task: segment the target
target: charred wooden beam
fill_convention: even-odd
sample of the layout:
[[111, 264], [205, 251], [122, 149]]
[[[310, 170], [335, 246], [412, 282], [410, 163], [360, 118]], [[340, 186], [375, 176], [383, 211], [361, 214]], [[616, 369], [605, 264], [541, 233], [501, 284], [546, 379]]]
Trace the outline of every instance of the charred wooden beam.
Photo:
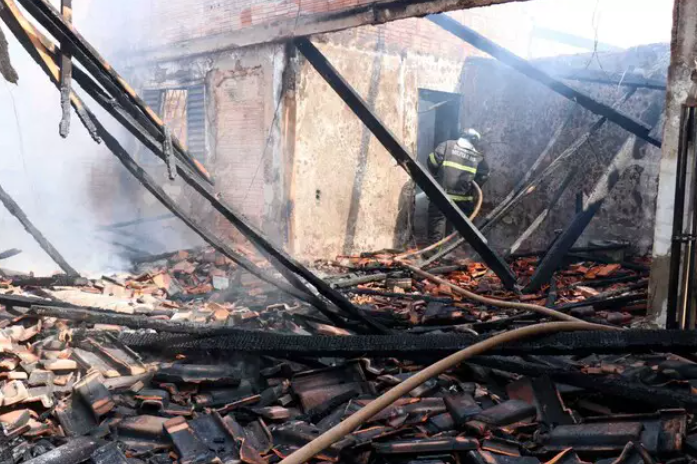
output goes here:
[[22, 251], [18, 249], [14, 248], [10, 249], [2, 252], [0, 252], [0, 260], [7, 259], [8, 259], [22, 253]]
[[8, 43], [6, 39], [2, 30], [0, 30], [0, 75], [7, 81], [11, 83], [16, 84], [19, 78], [16, 71], [12, 65], [9, 54]]
[[510, 249], [510, 253], [515, 253], [525, 241], [533, 235], [539, 227], [546, 219], [559, 201], [561, 197], [575, 177], [578, 171], [577, 169], [572, 168], [567, 174], [565, 178], [553, 194], [551, 201], [516, 240]]
[[362, 98], [339, 73], [321, 52], [306, 37], [295, 40], [296, 45], [300, 51], [354, 113], [366, 126], [407, 173], [426, 194], [431, 202], [435, 203], [462, 236], [467, 240], [487, 264], [497, 275], [507, 288], [513, 288], [515, 284], [515, 276], [505, 262], [488, 244], [486, 239], [472, 223], [448, 197], [432, 176], [423, 168], [368, 106]]
[[598, 392], [618, 398], [663, 407], [670, 407], [685, 408], [691, 411], [697, 410], [697, 397], [687, 392], [683, 392], [666, 388], [647, 386], [639, 382], [601, 376], [584, 374], [576, 371], [533, 363], [513, 358], [506, 358], [495, 356], [473, 358], [470, 362], [478, 365], [524, 375], [536, 377], [546, 375], [556, 382], [571, 385]]
[[447, 31], [480, 50], [487, 53], [498, 60], [546, 86], [555, 92], [570, 100], [575, 102], [592, 112], [608, 119], [634, 135], [657, 147], [661, 147], [661, 141], [651, 135], [652, 127], [591, 97], [590, 95], [574, 89], [561, 81], [552, 77], [513, 53], [473, 30], [461, 24], [449, 16], [443, 15], [431, 15], [427, 18]]
[[[325, 302], [311, 292], [294, 274], [301, 276], [316, 288], [319, 293], [348, 315], [363, 322], [374, 331], [387, 332], [385, 328], [374, 322], [342, 295], [333, 289], [325, 282], [276, 246], [259, 231], [251, 225], [222, 200], [197, 176], [187, 167], [177, 163], [177, 169], [182, 178], [210, 203], [219, 212], [256, 246], [270, 256], [270, 260], [289, 280], [296, 288], [291, 287], [269, 276], [262, 270], [245, 258], [239, 255], [207, 231], [200, 227], [179, 208], [174, 202], [133, 159], [120, 144], [97, 119], [93, 117], [97, 132], [104, 138], [107, 146], [129, 171], [173, 213], [186, 222], [198, 234], [219, 251], [255, 275], [303, 300], [308, 301], [339, 325], [343, 321], [331, 310]], [[2, 0], [3, 4], [12, 7], [0, 11], [0, 15], [22, 44], [56, 85], [59, 79], [55, 46], [39, 31], [27, 22], [12, 0]], [[80, 106], [86, 108], [74, 91], [72, 101], [74, 107]], [[75, 76], [86, 75], [75, 68]], [[92, 82], [92, 87], [97, 88], [96, 84]]]
[[[407, 334], [310, 337], [226, 328], [215, 329], [209, 326], [207, 330], [229, 330], [229, 335], [216, 336], [178, 335], [191, 330], [192, 326], [198, 327], [199, 333], [205, 329], [199, 324], [172, 323], [168, 321], [152, 321], [152, 325], [165, 322], [176, 327], [179, 334], [121, 333], [118, 340], [129, 346], [141, 348], [164, 348], [181, 352], [219, 350], [225, 352], [240, 351], [254, 353], [336, 357], [381, 356], [417, 357], [423, 355], [440, 356], [454, 352], [484, 340], [489, 337], [466, 334], [417, 335]], [[512, 356], [535, 355], [571, 355], [649, 353], [653, 352], [682, 354], [697, 352], [697, 339], [695, 331], [665, 330], [645, 330], [634, 329], [621, 331], [580, 332], [546, 335], [533, 340], [502, 345], [492, 350], [490, 355]], [[123, 319], [122, 324], [136, 324], [135, 317], [118, 313], [110, 313]], [[66, 317], [72, 317], [70, 310], [65, 309]]]
[[[155, 112], [139, 97], [135, 91], [97, 51], [77, 31], [48, 1], [40, 0], [18, 0], [23, 7], [64, 46], [68, 47], [74, 56], [87, 70], [123, 107], [134, 118], [161, 144], [165, 144], [165, 124]], [[199, 177], [207, 182], [213, 182], [207, 171], [183, 146], [179, 140], [173, 137], [173, 143], [177, 159], [195, 172]]]
[[39, 245], [64, 272], [70, 276], [78, 276], [79, 274], [65, 259], [58, 251], [34, 225], [14, 199], [0, 186], [0, 201], [5, 207], [22, 225], [25, 229], [36, 241]]
[[[72, 59], [68, 44], [61, 43], [60, 74], [60, 96], [62, 115], [59, 128], [60, 135], [64, 138], [68, 136], [70, 128], [70, 118], [71, 104], [70, 100], [72, 73]], [[68, 24], [72, 24], [72, 0], [61, 0], [61, 12], [65, 20]]]
[[[46, 66], [43, 61], [45, 57], [39, 52], [39, 46], [43, 37], [24, 17], [13, 0], [3, 0], [0, 4], [0, 17], [20, 43], [29, 53], [45, 72], [52, 74], [59, 71], [57, 65], [55, 70]], [[95, 142], [100, 143], [101, 141], [92, 122], [93, 115], [91, 115], [80, 98], [73, 92], [71, 92], [70, 100], [81, 122], [92, 138]], [[57, 54], [57, 47], [54, 46], [55, 52]]]
[[89, 285], [89, 280], [80, 276], [72, 275], [55, 275], [53, 276], [44, 277], [30, 276], [15, 276], [10, 279], [13, 286], [26, 287], [34, 286], [32, 287], [74, 286], [85, 286]]
[[[295, 294], [308, 294], [312, 304], [332, 318], [339, 325], [340, 321], [334, 313], [327, 309], [326, 303], [311, 293], [296, 275], [300, 276], [314, 286], [320, 294], [350, 316], [365, 323], [374, 330], [385, 332], [385, 328], [373, 322], [349, 301], [309, 270], [275, 245], [230, 206], [217, 196], [212, 189], [186, 166], [177, 162], [177, 171], [188, 184], [202, 196], [262, 252], [268, 256], [270, 261], [298, 290]], [[13, 25], [15, 35], [32, 37], [29, 48], [35, 48], [42, 53], [30, 52], [48, 74], [53, 77], [56, 58], [55, 46], [44, 36], [26, 21], [16, 8], [12, 15], [3, 16], [3, 19]], [[75, 68], [75, 78], [79, 84], [120, 122], [128, 128], [137, 126], [138, 121], [130, 115], [117, 109], [117, 105], [83, 72], [79, 68]], [[100, 131], [108, 135], [112, 150], [127, 167], [136, 168], [130, 173], [143, 172], [113, 136], [99, 123]], [[137, 129], [136, 136], [161, 159], [166, 160], [161, 144], [149, 133], [142, 129]], [[2, 0], [5, 4], [14, 5], [13, 0]]]
[[582, 82], [588, 82], [605, 85], [634, 87], [665, 91], [668, 85], [665, 80], [650, 79], [634, 73], [609, 73], [600, 70], [580, 69], [557, 70], [550, 67], [549, 72], [559, 79], [572, 80]]
[[152, 222], [157, 222], [176, 218], [175, 216], [169, 213], [151, 217], [134, 219], [134, 220], [120, 222], [100, 227], [98, 228], [101, 230], [107, 230], [123, 228]]
[[24, 462], [27, 464], [79, 464], [89, 459], [93, 452], [97, 450], [103, 443], [99, 440], [91, 437], [80, 437], [70, 439], [67, 443], [32, 459]]

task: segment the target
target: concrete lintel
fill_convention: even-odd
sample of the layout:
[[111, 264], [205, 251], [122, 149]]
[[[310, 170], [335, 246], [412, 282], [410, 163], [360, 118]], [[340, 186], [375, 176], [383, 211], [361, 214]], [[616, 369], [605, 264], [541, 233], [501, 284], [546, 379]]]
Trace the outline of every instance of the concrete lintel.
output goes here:
[[360, 26], [373, 25], [414, 17], [419, 17], [437, 13], [529, 0], [413, 0], [407, 3], [402, 0], [395, 0], [384, 2], [378, 2], [337, 12], [316, 14], [285, 19], [225, 33], [179, 42], [165, 46], [142, 51], [141, 53], [122, 58], [132, 67], [144, 63], [159, 62], [182, 59], [231, 49], [287, 40], [291, 38], [339, 31]]

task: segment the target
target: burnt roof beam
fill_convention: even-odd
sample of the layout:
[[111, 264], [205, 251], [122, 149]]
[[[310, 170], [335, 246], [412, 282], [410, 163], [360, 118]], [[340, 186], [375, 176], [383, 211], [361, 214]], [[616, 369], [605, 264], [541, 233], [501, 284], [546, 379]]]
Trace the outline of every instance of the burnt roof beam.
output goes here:
[[528, 61], [518, 56], [487, 38], [446, 15], [429, 15], [428, 19], [450, 33], [525, 75], [537, 81], [566, 98], [577, 103], [586, 109], [607, 119], [640, 138], [657, 147], [661, 148], [661, 141], [651, 135], [652, 128], [644, 122], [640, 121], [597, 100], [585, 93], [571, 87], [534, 66]]

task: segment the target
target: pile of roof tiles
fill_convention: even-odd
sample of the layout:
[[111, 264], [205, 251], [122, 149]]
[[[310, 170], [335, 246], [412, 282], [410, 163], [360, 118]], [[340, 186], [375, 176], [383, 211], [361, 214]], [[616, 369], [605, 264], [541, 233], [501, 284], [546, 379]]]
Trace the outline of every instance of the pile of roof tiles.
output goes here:
[[[132, 329], [42, 317], [4, 300], [0, 310], [0, 464], [64, 464], [205, 463], [209, 462], [263, 464], [278, 462], [433, 361], [434, 357], [345, 359], [321, 357], [303, 358], [212, 352], [133, 349], [123, 344], [118, 334]], [[552, 380], [544, 370], [562, 368], [596, 378], [664, 389], [690, 395], [697, 386], [697, 365], [689, 358], [669, 354], [621, 355], [508, 357], [506, 362], [533, 366], [534, 375], [521, 375], [493, 356], [468, 363], [423, 384], [316, 457], [316, 462], [438, 464], [445, 463], [500, 464], [572, 463], [589, 462], [607, 464], [688, 463], [697, 458], [697, 425], [685, 409], [671, 409], [627, 395], [610, 395]], [[39, 279], [29, 276], [0, 279], [0, 296], [40, 299], [48, 304], [67, 301], [133, 316], [304, 335], [354, 335], [353, 329], [336, 327], [311, 308], [273, 292], [209, 249], [170, 255], [140, 266], [133, 275], [110, 276], [94, 280]], [[473, 332], [489, 334], [539, 321], [533, 315], [474, 304], [452, 294], [448, 288], [410, 277], [388, 254], [346, 259], [317, 267], [358, 306], [394, 330], [409, 333]], [[522, 299], [553, 306], [589, 320], [618, 325], [641, 324], [646, 307], [646, 262], [636, 261], [631, 267], [576, 260], [556, 275], [554, 284]], [[479, 263], [458, 261], [432, 271], [465, 288], [504, 299], [522, 298], [503, 289], [497, 279]], [[535, 257], [520, 257], [512, 266], [522, 279], [534, 270]]]

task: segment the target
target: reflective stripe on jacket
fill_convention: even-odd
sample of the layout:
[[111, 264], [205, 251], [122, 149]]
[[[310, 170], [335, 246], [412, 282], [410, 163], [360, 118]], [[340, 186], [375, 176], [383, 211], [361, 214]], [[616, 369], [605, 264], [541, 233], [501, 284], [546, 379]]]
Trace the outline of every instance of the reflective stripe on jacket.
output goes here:
[[485, 179], [488, 174], [488, 167], [483, 157], [467, 139], [459, 139], [441, 143], [434, 152], [429, 155], [428, 168], [451, 198], [455, 201], [473, 201], [472, 182], [476, 177]]

